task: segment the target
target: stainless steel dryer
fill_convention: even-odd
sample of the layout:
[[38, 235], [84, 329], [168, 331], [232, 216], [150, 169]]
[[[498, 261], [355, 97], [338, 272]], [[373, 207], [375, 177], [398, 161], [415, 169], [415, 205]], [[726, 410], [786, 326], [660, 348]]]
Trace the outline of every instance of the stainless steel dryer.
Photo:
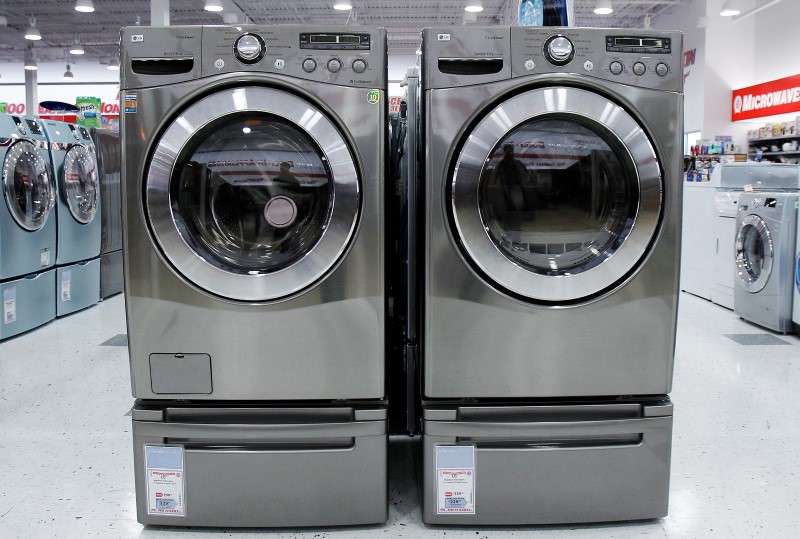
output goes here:
[[[278, 26], [203, 27], [129, 28], [122, 31], [122, 132], [125, 227], [125, 285], [133, 393], [138, 400], [133, 416], [139, 522], [162, 525], [243, 526], [315, 526], [384, 522], [387, 516], [384, 350], [383, 186], [385, 149], [386, 30], [361, 28]], [[181, 465], [185, 482], [171, 488], [170, 502], [154, 497], [160, 488], [146, 471]], [[166, 442], [178, 442], [180, 457], [163, 458]]]
[[[424, 474], [423, 521], [447, 524], [522, 524], [658, 518], [667, 512], [672, 407], [666, 395], [671, 390], [677, 309], [682, 170], [682, 35], [676, 32], [569, 28], [427, 28], [422, 35], [426, 176], [423, 392]], [[471, 472], [465, 484], [451, 483], [448, 468]], [[450, 445], [472, 447], [454, 456]]]
[[739, 207], [736, 220], [735, 253], [736, 285], [734, 291], [734, 313], [746, 320], [778, 332], [787, 333], [792, 331], [793, 282], [795, 277], [795, 252], [798, 206], [798, 194], [782, 192], [747, 192], [739, 195]]

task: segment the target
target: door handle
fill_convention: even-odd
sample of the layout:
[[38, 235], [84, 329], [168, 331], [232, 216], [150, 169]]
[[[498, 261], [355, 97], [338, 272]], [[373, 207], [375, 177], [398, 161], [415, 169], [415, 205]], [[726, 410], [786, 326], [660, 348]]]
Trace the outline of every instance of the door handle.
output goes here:
[[271, 424], [224, 424], [202, 423], [179, 423], [136, 421], [136, 434], [143, 437], [199, 439], [206, 441], [232, 441], [247, 442], [272, 441], [317, 440], [323, 438], [337, 438], [386, 435], [386, 421], [362, 421], [346, 423]]
[[514, 439], [541, 437], [572, 436], [596, 436], [622, 434], [639, 434], [668, 431], [671, 427], [672, 417], [658, 417], [616, 420], [594, 421], [545, 422], [528, 423], [524, 422], [504, 422], [500, 423], [482, 422], [464, 422], [426, 421], [424, 427], [424, 434], [434, 436], [461, 437], [468, 437], [472, 438], [483, 437]]

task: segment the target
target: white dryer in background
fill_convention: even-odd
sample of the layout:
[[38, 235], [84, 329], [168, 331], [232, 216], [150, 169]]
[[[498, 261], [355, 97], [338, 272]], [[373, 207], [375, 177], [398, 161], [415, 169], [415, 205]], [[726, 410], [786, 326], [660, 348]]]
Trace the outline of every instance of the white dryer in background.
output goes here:
[[734, 293], [734, 313], [746, 320], [777, 332], [786, 333], [792, 331], [792, 300], [795, 276], [795, 238], [797, 230], [798, 193], [776, 192], [743, 193], [739, 198], [735, 257], [736, 286]]
[[793, 309], [792, 319], [796, 333], [800, 336], [800, 239], [800, 218], [798, 218], [797, 232], [795, 237], [795, 241], [794, 274]]
[[684, 181], [683, 198], [680, 287], [684, 291], [710, 301], [713, 278], [712, 266], [715, 256], [715, 225], [717, 213], [715, 206], [715, 197], [719, 183], [719, 174], [712, 173], [708, 182], [696, 182]]
[[[736, 221], [740, 195], [747, 191], [800, 191], [800, 165], [746, 162], [748, 163], [728, 163], [717, 165], [711, 178], [719, 184], [713, 201], [718, 215], [713, 227], [714, 233], [714, 251], [712, 268], [713, 280], [711, 284], [710, 300], [729, 309], [734, 309], [734, 293], [736, 276], [733, 267], [734, 247], [737, 231]], [[718, 175], [718, 179], [713, 179], [714, 175]]]

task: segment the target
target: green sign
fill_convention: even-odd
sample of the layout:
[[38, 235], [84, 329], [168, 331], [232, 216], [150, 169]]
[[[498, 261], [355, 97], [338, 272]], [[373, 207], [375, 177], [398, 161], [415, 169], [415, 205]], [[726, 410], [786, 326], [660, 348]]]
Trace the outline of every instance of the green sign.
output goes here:
[[370, 90], [367, 95], [367, 99], [368, 103], [372, 104], [376, 104], [379, 103], [380, 99], [380, 91], [378, 90]]

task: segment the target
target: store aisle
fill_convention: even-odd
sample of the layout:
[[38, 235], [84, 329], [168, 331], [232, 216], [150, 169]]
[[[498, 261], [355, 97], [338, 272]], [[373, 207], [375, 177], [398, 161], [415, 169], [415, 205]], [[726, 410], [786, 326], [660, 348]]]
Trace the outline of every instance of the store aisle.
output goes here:
[[[681, 295], [674, 388], [675, 422], [670, 515], [664, 520], [616, 525], [519, 528], [463, 529], [426, 527], [420, 523], [412, 444], [407, 438], [391, 440], [390, 520], [385, 526], [301, 531], [281, 530], [268, 534], [276, 538], [464, 537], [497, 538], [546, 536], [576, 538], [790, 537], [800, 526], [800, 472], [796, 471], [800, 455], [800, 416], [796, 393], [800, 383], [800, 340], [795, 336], [778, 336], [742, 321], [731, 312], [688, 294]], [[161, 537], [176, 536], [209, 538], [259, 535], [218, 530], [145, 529], [135, 521], [129, 411], [131, 405], [122, 296], [116, 296], [94, 307], [52, 323], [33, 332], [0, 343], [0, 535], [5, 538], [72, 537]]]

